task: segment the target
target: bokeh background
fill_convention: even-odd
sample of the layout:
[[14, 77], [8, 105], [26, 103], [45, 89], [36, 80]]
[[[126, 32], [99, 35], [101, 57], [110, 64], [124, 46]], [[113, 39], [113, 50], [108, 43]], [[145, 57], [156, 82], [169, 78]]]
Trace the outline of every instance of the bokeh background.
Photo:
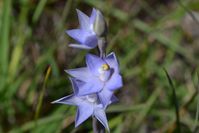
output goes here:
[[[74, 49], [68, 47], [69, 42], [74, 41], [65, 34], [65, 30], [78, 27], [78, 20], [75, 8], [77, 8], [89, 15], [94, 7], [102, 11], [106, 19], [109, 28], [107, 53], [114, 51], [119, 59], [124, 82], [124, 87], [115, 93], [120, 99], [119, 103], [110, 106], [107, 111], [107, 115], [111, 132], [116, 133], [170, 133], [179, 132], [176, 122], [176, 108], [175, 103], [177, 102], [179, 106], [180, 127], [182, 133], [198, 133], [197, 111], [197, 107], [199, 103], [197, 93], [198, 84], [199, 44], [199, 0], [107, 0], [0, 0], [0, 109], [0, 132], [5, 133], [59, 133], [63, 132], [68, 133], [83, 133], [92, 132], [91, 118], [77, 128], [74, 129], [75, 107], [64, 105], [52, 105], [51, 102], [73, 92], [67, 74], [63, 71], [67, 69], [85, 66], [84, 58], [87, 51]], [[167, 70], [172, 81], [177, 96], [173, 98], [173, 90], [163, 69]], [[46, 81], [44, 81], [46, 73], [51, 67], [51, 72]], [[97, 53], [97, 50], [91, 50], [90, 53]]]

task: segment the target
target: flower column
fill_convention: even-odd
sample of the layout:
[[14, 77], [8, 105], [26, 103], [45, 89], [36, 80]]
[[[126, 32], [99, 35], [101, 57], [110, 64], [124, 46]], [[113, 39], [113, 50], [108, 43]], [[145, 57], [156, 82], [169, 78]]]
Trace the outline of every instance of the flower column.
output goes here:
[[74, 69], [64, 70], [70, 75], [70, 79], [74, 93], [70, 95], [57, 100], [52, 103], [59, 103], [63, 104], [74, 105], [78, 107], [76, 116], [75, 125], [77, 127], [83, 122], [91, 116], [93, 116], [93, 124], [94, 132], [104, 132], [102, 128], [97, 128], [97, 119], [109, 132], [109, 128], [105, 112], [107, 106], [114, 102], [119, 101], [114, 95], [114, 91], [122, 87], [123, 85], [121, 76], [119, 70], [119, 65], [115, 53], [111, 53], [107, 55], [105, 52], [107, 43], [106, 39], [107, 31], [107, 26], [103, 16], [100, 11], [93, 8], [92, 12], [90, 17], [89, 17], [79, 10], [77, 10], [78, 17], [80, 25], [80, 28], [78, 29], [67, 30], [66, 33], [70, 36], [77, 41], [77, 44], [69, 44], [70, 47], [84, 49], [92, 49], [98, 47], [100, 53], [99, 57], [95, 55], [91, 54], [86, 54], [86, 67], [78, 68]]

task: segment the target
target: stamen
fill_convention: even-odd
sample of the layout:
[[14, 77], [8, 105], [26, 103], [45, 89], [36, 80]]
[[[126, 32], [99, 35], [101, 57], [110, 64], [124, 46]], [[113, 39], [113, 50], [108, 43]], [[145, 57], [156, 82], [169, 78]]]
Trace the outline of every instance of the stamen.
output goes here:
[[108, 64], [103, 64], [99, 69], [99, 73], [100, 73], [99, 77], [101, 81], [107, 81], [110, 77], [111, 74], [110, 67]]
[[103, 70], [105, 71], [110, 69], [109, 65], [107, 64], [103, 64], [102, 67]]

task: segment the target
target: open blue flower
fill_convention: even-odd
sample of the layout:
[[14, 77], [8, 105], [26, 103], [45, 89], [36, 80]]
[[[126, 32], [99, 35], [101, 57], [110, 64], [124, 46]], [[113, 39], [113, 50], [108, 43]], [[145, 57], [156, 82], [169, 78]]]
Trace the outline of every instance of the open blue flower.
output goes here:
[[[78, 44], [70, 44], [69, 46], [71, 47], [83, 49], [91, 49], [96, 47], [98, 43], [98, 30], [102, 35], [101, 31], [102, 32], [100, 28], [98, 27], [102, 27], [103, 23], [102, 23], [104, 20], [102, 15], [98, 9], [97, 11], [94, 7], [92, 11], [90, 18], [85, 14], [79, 10], [77, 8], [77, 12], [80, 25], [80, 28], [78, 29], [67, 30], [66, 32], [67, 34], [78, 42]], [[96, 22], [97, 21], [99, 22]]]
[[97, 45], [97, 37], [93, 29], [93, 27], [97, 11], [97, 10], [93, 8], [92, 12], [90, 17], [89, 17], [85, 14], [84, 13], [77, 9], [77, 12], [80, 25], [80, 29], [76, 29], [68, 30], [65, 32], [79, 43], [80, 44], [71, 44], [68, 46], [72, 47], [86, 49], [91, 49], [96, 47]]
[[73, 77], [77, 79], [76, 81], [75, 81], [78, 87], [77, 91], [76, 89], [75, 91], [76, 95], [81, 96], [82, 96], [90, 94], [97, 93], [98, 96], [100, 100], [104, 106], [105, 107], [107, 106], [113, 94], [113, 91], [118, 89], [122, 87], [123, 85], [122, 78], [119, 72], [119, 67], [118, 62], [114, 53], [112, 53], [105, 57], [106, 58], [101, 58], [97, 56], [91, 54], [87, 54], [86, 57], [86, 61], [87, 67], [80, 68], [67, 70], [65, 71]]
[[[86, 120], [91, 116], [93, 116], [97, 118], [108, 131], [109, 131], [109, 128], [105, 112], [105, 108], [103, 106], [100, 102], [97, 95], [95, 94], [88, 95], [82, 96], [78, 96], [74, 94], [70, 94], [72, 95], [66, 96], [57, 100], [51, 103], [58, 103], [70, 105], [74, 105], [78, 107], [75, 122], [75, 127], [79, 126], [82, 123]], [[74, 90], [75, 92], [78, 88], [78, 86], [75, 81], [75, 78], [71, 78], [71, 79], [72, 86]], [[113, 103], [113, 102], [117, 101], [117, 99], [113, 94], [109, 102], [109, 104]]]

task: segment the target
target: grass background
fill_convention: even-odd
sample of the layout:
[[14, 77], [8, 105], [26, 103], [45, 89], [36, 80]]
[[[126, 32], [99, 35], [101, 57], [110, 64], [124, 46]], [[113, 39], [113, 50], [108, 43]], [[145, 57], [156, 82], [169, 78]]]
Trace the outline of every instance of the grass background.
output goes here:
[[[92, 132], [91, 118], [77, 128], [74, 128], [75, 107], [60, 105], [52, 105], [51, 102], [61, 97], [72, 93], [72, 89], [64, 69], [80, 67], [85, 65], [84, 58], [87, 51], [73, 49], [68, 47], [68, 43], [74, 41], [63, 32], [67, 29], [77, 28], [78, 24], [77, 14], [75, 9], [77, 8], [90, 15], [93, 6], [102, 11], [107, 21], [109, 29], [107, 52], [114, 51], [119, 59], [124, 82], [124, 87], [115, 93], [120, 99], [119, 103], [110, 106], [107, 111], [107, 115], [111, 132], [116, 133], [179, 133], [178, 127], [175, 122], [176, 120], [175, 102], [177, 101], [179, 105], [180, 128], [182, 133], [186, 133], [193, 132], [198, 133], [197, 102], [198, 75], [199, 41], [199, 1], [195, 0], [160, 0], [63, 0], [0, 0], [0, 109], [0, 132], [19, 133], [23, 132], [42, 133], [50, 133], [69, 132], [73, 133]], [[172, 87], [163, 69], [166, 68], [172, 80], [177, 97], [173, 97]], [[91, 53], [96, 53], [96, 50], [92, 50]]]

